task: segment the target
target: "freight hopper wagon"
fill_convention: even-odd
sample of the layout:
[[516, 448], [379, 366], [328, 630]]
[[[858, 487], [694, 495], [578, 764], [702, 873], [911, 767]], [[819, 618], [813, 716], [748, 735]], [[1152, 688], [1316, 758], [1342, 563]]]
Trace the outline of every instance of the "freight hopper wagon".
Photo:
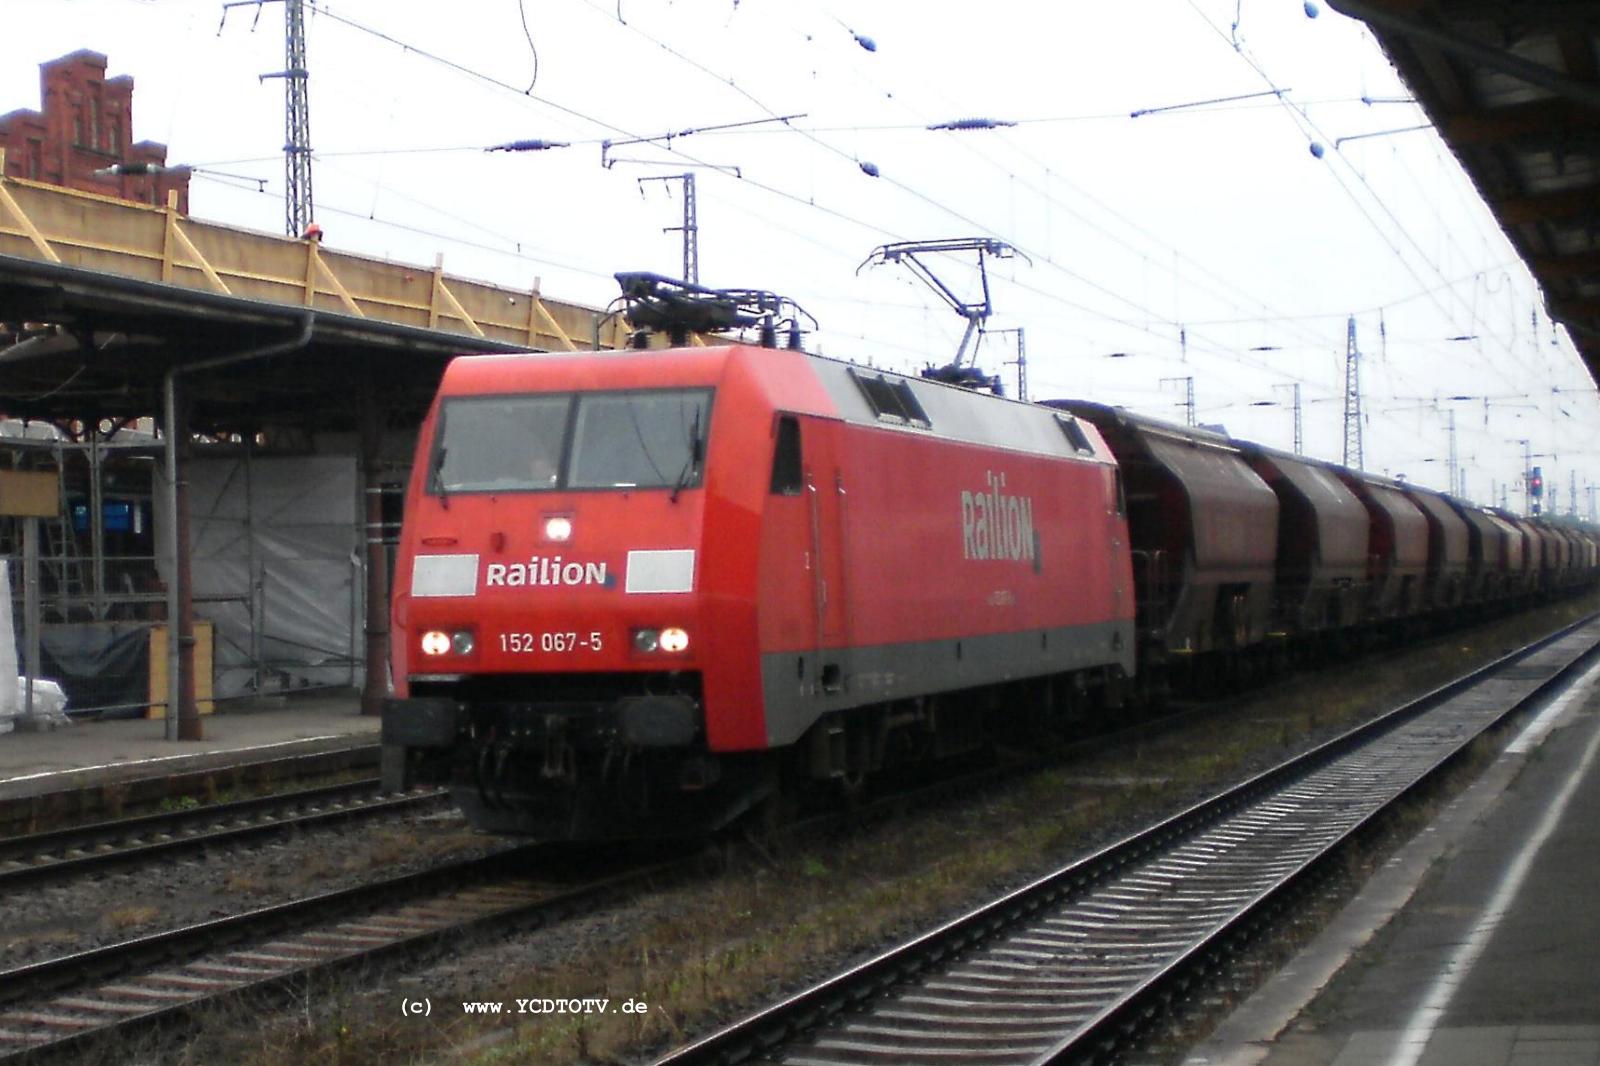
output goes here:
[[1141, 417], [1119, 408], [1081, 400], [1052, 400], [1045, 403], [1096, 425], [1120, 463], [1125, 482], [1136, 585], [1140, 642], [1140, 679], [1146, 699], [1158, 699], [1166, 682], [1186, 689], [1218, 680], [1235, 680], [1251, 674], [1265, 650], [1273, 620], [1280, 505], [1274, 491], [1249, 464], [1238, 443], [1218, 434]]
[[703, 833], [792, 783], [849, 788], [888, 764], [946, 756], [981, 744], [999, 718], [1076, 705], [1134, 674], [1134, 604], [1127, 528], [1115, 459], [1094, 427], [1071, 414], [791, 351], [737, 345], [657, 351], [461, 358], [451, 363], [418, 442], [396, 571], [392, 649], [397, 697], [384, 708], [384, 743], [403, 749], [421, 778], [449, 782], [472, 822], [483, 829], [553, 838]]
[[1237, 442], [1252, 469], [1272, 488], [1280, 503], [1276, 555], [1274, 635], [1318, 646], [1337, 644], [1337, 639], [1322, 640], [1322, 634], [1339, 634], [1360, 624], [1366, 600], [1370, 516], [1362, 504], [1327, 465], [1246, 442]]
[[1413, 617], [1421, 611], [1429, 566], [1429, 525], [1423, 511], [1405, 494], [1399, 483], [1345, 468], [1334, 468], [1340, 478], [1369, 511], [1370, 519], [1367, 620], [1370, 624], [1379, 625]]

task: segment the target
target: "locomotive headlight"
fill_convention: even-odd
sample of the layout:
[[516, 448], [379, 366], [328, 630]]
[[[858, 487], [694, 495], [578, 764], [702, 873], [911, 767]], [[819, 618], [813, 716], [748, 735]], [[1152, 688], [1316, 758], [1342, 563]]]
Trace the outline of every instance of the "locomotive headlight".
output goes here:
[[475, 649], [475, 635], [469, 628], [453, 631], [431, 630], [423, 633], [420, 639], [420, 646], [423, 653], [429, 656], [442, 656], [448, 654], [463, 656], [471, 655]]
[[543, 532], [546, 539], [553, 542], [565, 542], [569, 540], [572, 534], [573, 526], [571, 518], [565, 515], [552, 515], [545, 518]]
[[689, 645], [689, 637], [685, 629], [677, 627], [658, 628], [638, 628], [631, 631], [632, 646], [635, 653], [644, 655], [667, 654], [677, 655], [685, 652]]

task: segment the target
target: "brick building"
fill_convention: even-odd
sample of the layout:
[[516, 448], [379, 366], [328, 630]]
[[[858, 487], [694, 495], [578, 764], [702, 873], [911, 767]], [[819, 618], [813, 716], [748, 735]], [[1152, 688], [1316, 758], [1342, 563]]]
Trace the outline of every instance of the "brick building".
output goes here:
[[132, 108], [133, 79], [126, 75], [106, 79], [107, 56], [92, 51], [81, 50], [40, 65], [42, 111], [19, 110], [0, 115], [0, 148], [5, 149], [5, 174], [9, 177], [28, 179], [155, 205], [164, 205], [169, 188], [178, 191], [178, 209], [187, 214], [189, 171], [181, 167], [155, 174], [97, 175], [95, 171], [117, 164], [166, 164], [166, 145], [147, 141], [132, 142], [133, 121]]

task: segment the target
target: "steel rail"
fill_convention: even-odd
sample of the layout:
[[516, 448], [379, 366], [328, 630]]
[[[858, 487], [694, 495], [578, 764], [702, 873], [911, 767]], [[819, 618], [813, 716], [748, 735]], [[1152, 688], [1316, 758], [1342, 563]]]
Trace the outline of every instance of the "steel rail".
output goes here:
[[219, 845], [230, 845], [292, 830], [368, 817], [441, 803], [447, 795], [441, 790], [386, 796], [380, 792], [378, 779], [373, 778], [175, 811], [168, 811], [0, 839], [0, 891], [13, 890], [24, 885]]
[[[1174, 985], [1183, 983], [1234, 937], [1251, 935], [1250, 925], [1261, 922], [1264, 912], [1305, 885], [1353, 839], [1399, 804], [1423, 790], [1448, 770], [1460, 764], [1476, 741], [1568, 680], [1593, 659], [1600, 646], [1591, 639], [1583, 650], [1544, 677], [1530, 690], [1507, 703], [1474, 730], [1441, 747], [1440, 756], [1381, 804], [1376, 804], [1302, 863], [1264, 891], [1250, 904], [1137, 988], [1106, 1008], [1074, 1037], [1063, 1039], [1037, 1062], [1054, 1064], [1093, 1061], [1101, 1049], [1118, 1046], [1142, 1027], [1142, 1021]], [[1590, 615], [1491, 664], [1492, 673], [1504, 674], [1526, 659], [1580, 633], [1600, 620], [1600, 615]], [[1413, 711], [1402, 707], [1391, 726], [1380, 720], [1350, 732], [1347, 752], [1425, 715], [1432, 706]], [[1450, 691], [1432, 705], [1437, 706], [1466, 691], [1456, 681], [1439, 692]], [[1342, 753], [1335, 751], [1324, 761], [1331, 764]]]
[[[667, 1055], [659, 1066], [768, 1060], [802, 1063], [953, 1061], [976, 1055], [986, 1062], [1072, 1062], [1101, 1060], [1159, 1010], [1159, 1000], [1235, 933], [1250, 925], [1379, 812], [1457, 760], [1478, 735], [1537, 697], [1593, 652], [1593, 635], [1582, 633], [1599, 615], [1578, 622], [1457, 679], [1138, 833]], [[1281, 843], [1266, 864], [1267, 884], [1218, 914], [1199, 913], [1204, 927], [1171, 944], [1160, 944], [1161, 926], [1138, 918], [1176, 905], [1173, 889], [1190, 870], [1207, 870], [1217, 884], [1237, 877], [1226, 861], [1211, 862], [1212, 852], [1231, 860], [1230, 846], [1195, 845], [1189, 855], [1172, 855], [1210, 828], [1221, 827], [1237, 842], [1256, 834], [1249, 811], [1385, 736], [1425, 721], [1427, 713], [1519, 669], [1523, 661], [1571, 637], [1585, 649], [1496, 704], [1486, 721], [1445, 745], [1437, 758], [1331, 842]], [[1074, 956], [1085, 935], [1084, 919], [1052, 919], [1057, 910], [1086, 900], [1095, 905], [1087, 924], [1108, 929], [1113, 942], [1097, 959]], [[932, 985], [937, 970], [993, 948], [1007, 957], [985, 959], [987, 972], [943, 981], [941, 990], [913, 989], [913, 981]], [[912, 1049], [935, 1043], [928, 1034], [952, 1022], [940, 1008], [966, 1010], [965, 1035], [918, 1060]], [[1061, 1009], [1046, 994], [1068, 986], [1098, 985], [1107, 993], [1093, 1008]], [[1146, 907], [1133, 887], [1093, 900], [1094, 894], [1137, 867], [1144, 871], [1146, 894], [1165, 902]], [[897, 992], [896, 1021], [875, 1024], [867, 1012]], [[1007, 1003], [1006, 1013], [990, 1021], [978, 1015], [992, 1002]], [[1373, 788], [1364, 776], [1349, 791], [1365, 797]], [[820, 1046], [830, 1024], [840, 1035], [829, 1046]], [[1228, 829], [1227, 820], [1243, 817], [1247, 824]], [[1143, 964], [1151, 954], [1162, 956], [1159, 965]], [[1053, 1013], [1043, 1026], [1031, 1017]], [[1046, 926], [1038, 934], [1027, 923]]]
[[377, 881], [324, 892], [238, 914], [197, 923], [0, 971], [0, 1007], [80, 985], [95, 979], [118, 976], [138, 968], [190, 957], [221, 947], [301, 927], [468, 881], [473, 877], [496, 874], [515, 857], [528, 851], [528, 847], [513, 847], [489, 856], [456, 861]]
[[[495, 855], [311, 897], [0, 972], [0, 1062], [50, 1060], [84, 1048], [93, 1041], [186, 1017], [207, 1003], [248, 992], [255, 993], [295, 985], [311, 973], [358, 966], [400, 955], [421, 954], [480, 930], [525, 928], [583, 912], [649, 883], [688, 875], [705, 864], [702, 854], [637, 869], [554, 893], [534, 889], [530, 897], [510, 868], [550, 846], [535, 844], [512, 847]], [[790, 839], [850, 826], [902, 809], [907, 802], [934, 801], [993, 782], [994, 770], [990, 769], [873, 799], [848, 809], [805, 818], [777, 830]], [[360, 919], [354, 923], [355, 933], [305, 931], [311, 924], [335, 922], [339, 915], [369, 911], [397, 898], [406, 898], [488, 879], [492, 883], [453, 896], [442, 910], [421, 909], [428, 928], [418, 929], [416, 915]], [[138, 979], [128, 975], [164, 964], [169, 968], [152, 979], [215, 986], [133, 1013]], [[248, 973], [269, 961], [288, 961], [296, 938], [346, 938], [347, 946], [381, 934], [385, 942], [361, 945], [337, 956], [319, 944], [315, 956], [280, 972]], [[124, 1004], [94, 998], [87, 985], [111, 979], [104, 988], [127, 999]], [[474, 890], [488, 894], [482, 905], [468, 898]], [[40, 1034], [38, 1028], [65, 1030], [57, 1035]], [[158, 990], [146, 993], [177, 997], [176, 991]], [[261, 941], [275, 934], [280, 939], [261, 948]], [[103, 1016], [94, 1023], [83, 1014]]]
[[[399, 955], [427, 953], [477, 930], [527, 927], [581, 912], [658, 879], [683, 876], [702, 864], [698, 856], [625, 872], [583, 885], [555, 890], [517, 878], [511, 866], [544, 847], [530, 844], [485, 857], [291, 902], [0, 973], [0, 1006], [14, 1004], [0, 1015], [0, 1059], [15, 1061], [56, 1058], [112, 1036], [187, 1017], [204, 1005], [244, 993], [299, 987], [309, 974], [365, 964]], [[896, 793], [846, 813], [808, 819], [785, 830], [800, 833], [849, 822], [874, 811], [904, 805], [908, 796]], [[413, 899], [389, 913], [342, 921], [340, 917], [381, 908], [386, 900]], [[919, 792], [935, 796], [953, 787], [945, 780]], [[433, 904], [413, 902], [430, 891], [444, 894]], [[164, 964], [166, 968], [135, 977], [122, 975]], [[459, 886], [487, 878], [500, 879], [474, 889]], [[1435, 696], [1467, 682], [1465, 678], [1430, 695]], [[85, 988], [101, 978], [113, 981], [99, 988]], [[30, 1005], [15, 1006], [25, 996]]]
[[481, 930], [529, 927], [582, 913], [658, 879], [681, 875], [700, 863], [695, 856], [604, 875], [574, 886], [532, 882], [514, 868], [547, 847], [527, 844], [488, 856], [312, 897], [1, 972], [0, 994], [11, 1003], [0, 1014], [0, 1062], [30, 1062], [81, 1052], [94, 1043], [190, 1017], [198, 1008], [240, 995], [298, 986], [310, 975], [366, 965], [400, 955], [427, 953]]

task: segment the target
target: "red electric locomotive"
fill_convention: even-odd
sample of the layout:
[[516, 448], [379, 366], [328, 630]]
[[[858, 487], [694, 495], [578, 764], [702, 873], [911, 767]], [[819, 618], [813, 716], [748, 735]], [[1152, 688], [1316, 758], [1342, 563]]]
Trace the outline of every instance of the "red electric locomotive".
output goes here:
[[397, 697], [384, 708], [383, 740], [425, 779], [448, 780], [473, 824], [494, 831], [558, 838], [698, 833], [724, 823], [777, 789], [785, 776], [850, 784], [893, 761], [942, 756], [980, 744], [988, 725], [971, 690], [1007, 691], [1006, 711], [1067, 706], [1134, 673], [1134, 608], [1128, 537], [1116, 464], [1095, 427], [1068, 414], [932, 381], [883, 373], [795, 351], [739, 345], [665, 350], [459, 358], [450, 365], [418, 441], [396, 571], [391, 648]]

